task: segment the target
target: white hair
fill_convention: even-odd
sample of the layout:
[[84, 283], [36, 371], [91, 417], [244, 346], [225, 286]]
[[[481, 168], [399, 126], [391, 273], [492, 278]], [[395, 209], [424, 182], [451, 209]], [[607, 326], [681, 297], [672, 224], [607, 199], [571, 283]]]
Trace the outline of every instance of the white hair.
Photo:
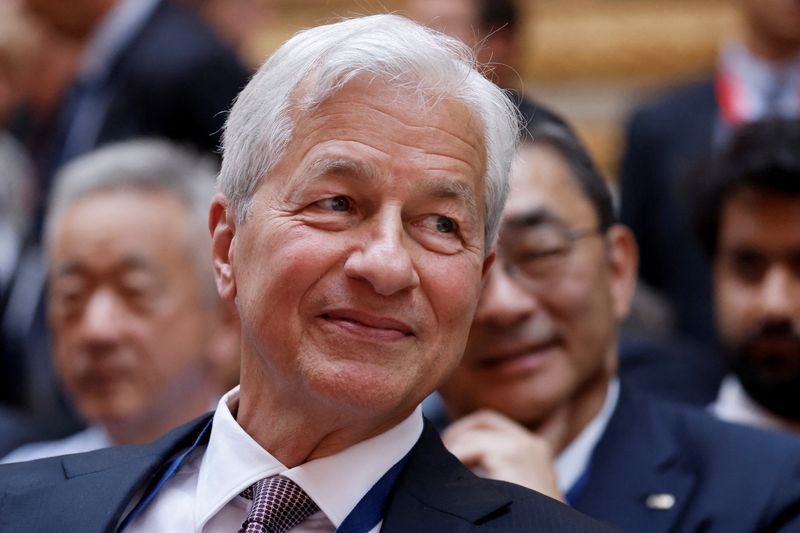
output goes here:
[[[496, 238], [501, 214], [508, 190], [508, 175], [518, 136], [519, 122], [516, 110], [506, 94], [478, 72], [473, 52], [463, 43], [397, 15], [377, 15], [347, 20], [302, 31], [283, 44], [262, 66], [238, 96], [227, 120], [222, 142], [223, 160], [219, 180], [219, 188], [226, 196], [240, 223], [245, 221], [253, 195], [263, 179], [281, 159], [290, 140], [294, 125], [290, 115], [293, 110], [306, 112], [340, 90], [354, 78], [366, 75], [418, 93], [434, 106], [443, 99], [462, 102], [481, 124], [486, 155], [485, 183], [486, 197], [485, 252], [489, 251]], [[314, 81], [303, 85], [303, 95], [295, 94], [305, 80]]]
[[162, 139], [139, 139], [110, 144], [77, 158], [66, 165], [55, 177], [56, 184], [49, 199], [45, 227], [45, 241], [49, 249], [65, 211], [84, 198], [100, 193], [123, 191], [168, 194], [180, 201], [187, 208], [187, 250], [192, 254], [196, 267], [198, 278], [203, 284], [202, 291], [216, 297], [210, 261], [210, 236], [207, 227], [208, 209], [215, 190], [216, 163], [207, 157]]

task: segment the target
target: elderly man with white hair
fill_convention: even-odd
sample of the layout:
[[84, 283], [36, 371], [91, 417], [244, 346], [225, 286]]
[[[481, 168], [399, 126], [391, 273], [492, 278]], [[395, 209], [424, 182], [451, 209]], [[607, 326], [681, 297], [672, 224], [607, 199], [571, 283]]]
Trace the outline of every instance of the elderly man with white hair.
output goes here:
[[477, 478], [445, 450], [436, 432], [424, 420], [418, 404], [458, 365], [493, 251], [518, 129], [513, 107], [501, 90], [480, 75], [466, 46], [398, 16], [383, 15], [345, 21], [299, 33], [274, 53], [239, 96], [225, 126], [220, 188], [208, 213], [218, 294], [235, 304], [241, 323], [241, 384], [222, 398], [215, 411], [149, 445], [67, 457], [0, 469], [0, 530], [136, 531], [317, 532], [497, 531], [578, 532], [610, 529], [551, 499], [518, 486]]

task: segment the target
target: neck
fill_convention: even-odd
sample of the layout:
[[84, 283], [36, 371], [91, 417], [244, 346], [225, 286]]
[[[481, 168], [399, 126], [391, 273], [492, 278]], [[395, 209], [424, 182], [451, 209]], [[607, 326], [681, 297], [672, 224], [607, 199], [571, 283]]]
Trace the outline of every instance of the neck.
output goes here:
[[558, 455], [571, 444], [601, 411], [608, 393], [611, 376], [603, 376], [602, 377], [585, 386], [567, 402], [551, 413], [548, 417], [529, 429], [545, 438], [550, 445], [554, 455]]
[[251, 385], [244, 378], [241, 385], [238, 404], [231, 409], [238, 424], [263, 448], [287, 467], [291, 468], [312, 460], [333, 455], [360, 442], [378, 435], [392, 428], [410, 415], [411, 410], [399, 411], [392, 416], [376, 417], [374, 412], [369, 418], [365, 417], [363, 408], [348, 410], [340, 405], [328, 405], [323, 401], [280, 394], [268, 395], [264, 390], [268, 387]]
[[[123, 419], [105, 420], [102, 423], [115, 445], [148, 443], [160, 437], [169, 431], [209, 411], [212, 401], [219, 397], [219, 393], [210, 382], [204, 386], [196, 386], [190, 394], [183, 394], [178, 398], [172, 398], [156, 403], [159, 407], [141, 414], [135, 417], [128, 417]], [[163, 406], [180, 407], [171, 409], [164, 409]]]

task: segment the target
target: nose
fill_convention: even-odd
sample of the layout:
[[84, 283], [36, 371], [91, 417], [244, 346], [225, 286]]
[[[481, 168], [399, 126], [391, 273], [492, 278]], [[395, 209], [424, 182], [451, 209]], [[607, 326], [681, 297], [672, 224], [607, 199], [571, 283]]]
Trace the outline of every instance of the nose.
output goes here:
[[95, 349], [101, 349], [113, 345], [119, 337], [124, 318], [120, 316], [119, 304], [112, 291], [105, 289], [101, 289], [92, 293], [85, 305], [81, 319], [80, 326], [81, 339], [88, 346]]
[[794, 315], [800, 296], [800, 280], [795, 277], [790, 270], [781, 265], [773, 265], [765, 275], [758, 295], [760, 305], [765, 319], [797, 319]]
[[537, 297], [529, 291], [517, 284], [498, 259], [490, 269], [481, 296], [475, 316], [475, 321], [486, 326], [497, 328], [508, 328], [513, 327], [527, 319], [539, 309], [540, 303]]
[[345, 272], [348, 277], [367, 281], [378, 294], [388, 296], [419, 286], [420, 280], [413, 260], [408, 248], [411, 244], [405, 233], [402, 220], [399, 213], [387, 212], [378, 217], [373, 224], [365, 228], [366, 233], [363, 244], [350, 254], [345, 263]]

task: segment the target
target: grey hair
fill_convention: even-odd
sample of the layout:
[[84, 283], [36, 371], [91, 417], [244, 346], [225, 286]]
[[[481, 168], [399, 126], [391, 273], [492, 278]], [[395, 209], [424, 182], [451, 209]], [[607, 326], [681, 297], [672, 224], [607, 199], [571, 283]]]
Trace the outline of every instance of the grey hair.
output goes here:
[[[263, 179], [282, 158], [293, 131], [292, 111], [306, 112], [338, 91], [355, 78], [366, 75], [415, 92], [432, 105], [443, 99], [455, 100], [464, 104], [482, 125], [487, 167], [485, 173], [486, 202], [485, 253], [490, 250], [497, 236], [500, 218], [508, 190], [508, 175], [518, 136], [519, 120], [516, 110], [506, 94], [478, 72], [473, 52], [463, 43], [397, 15], [375, 15], [351, 19], [298, 32], [275, 52], [261, 67], [237, 98], [227, 120], [222, 142], [223, 156], [219, 184], [241, 224], [245, 221], [254, 194]], [[295, 94], [303, 83], [303, 95]]]
[[79, 201], [94, 194], [121, 191], [170, 194], [186, 206], [189, 218], [187, 225], [187, 249], [194, 257], [198, 278], [205, 286], [200, 289], [205, 293], [215, 294], [210, 256], [210, 236], [207, 225], [210, 202], [215, 192], [216, 163], [209, 157], [203, 156], [165, 140], [155, 139], [137, 139], [108, 145], [71, 161], [55, 177], [56, 185], [50, 197], [46, 216], [45, 231], [45, 241], [49, 250], [62, 217], [67, 209]]

